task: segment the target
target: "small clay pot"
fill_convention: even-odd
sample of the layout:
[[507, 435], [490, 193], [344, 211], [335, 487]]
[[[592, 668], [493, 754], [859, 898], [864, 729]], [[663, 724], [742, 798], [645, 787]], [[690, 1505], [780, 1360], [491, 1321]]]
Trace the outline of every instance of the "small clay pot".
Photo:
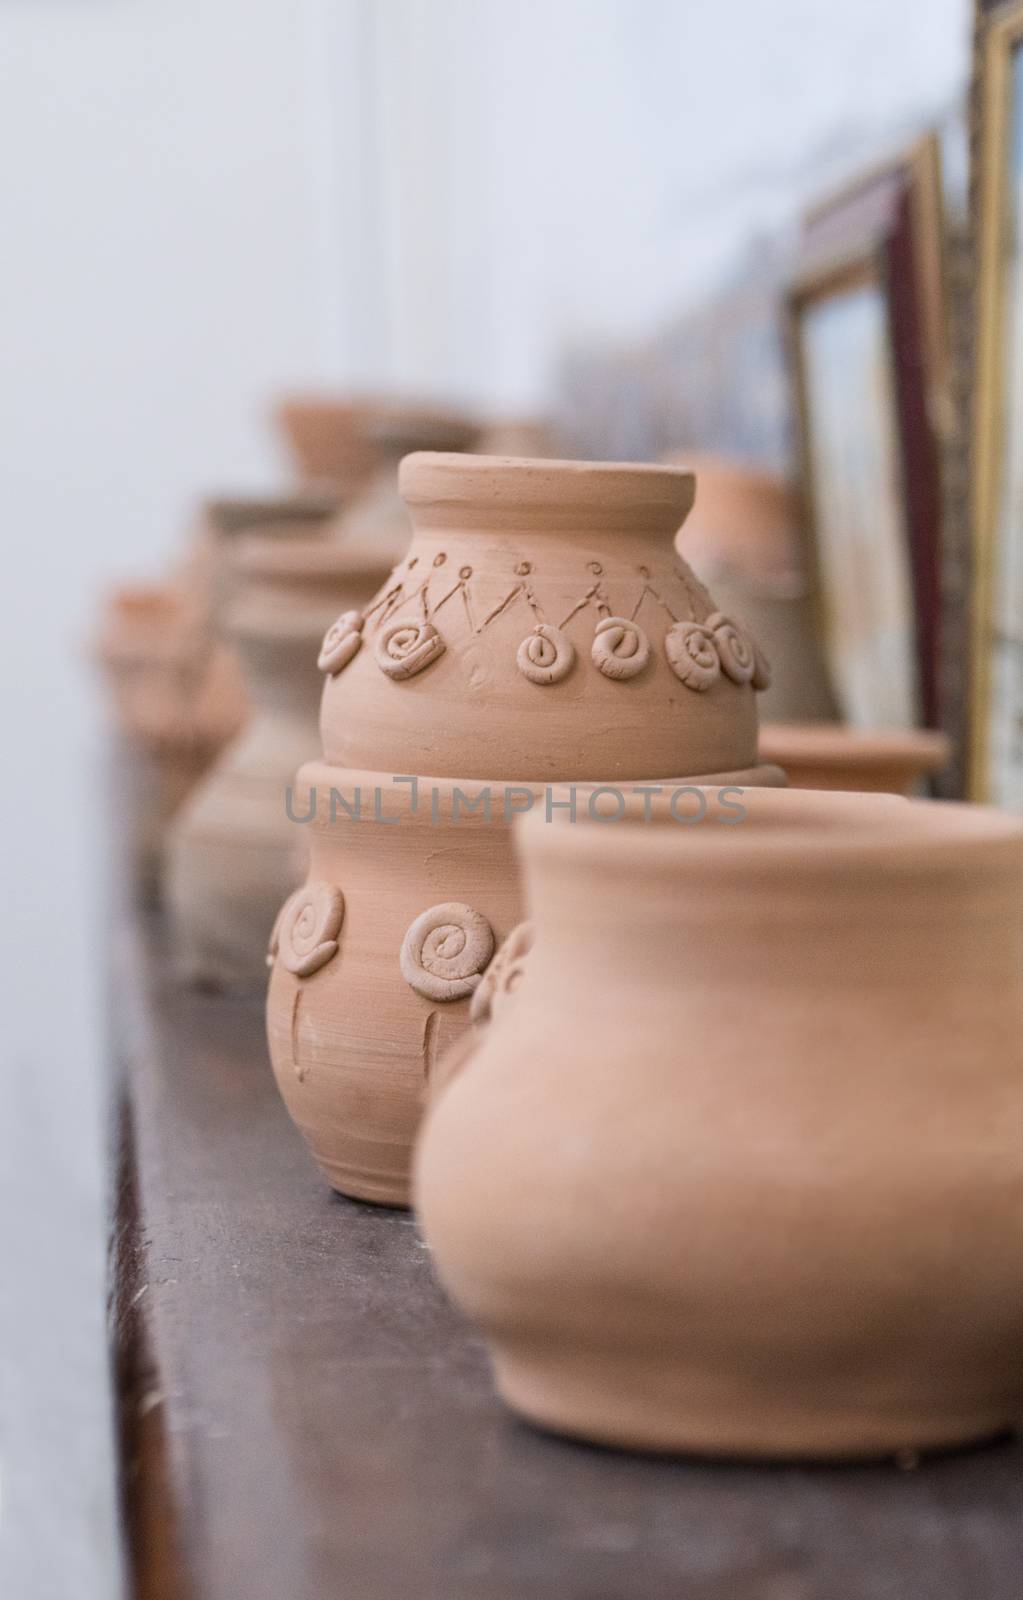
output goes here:
[[761, 1457], [860, 1457], [950, 1446], [1011, 1427], [1021, 1419], [1023, 1151], [1011, 1133], [1023, 1115], [1023, 823], [991, 810], [888, 798], [747, 791], [742, 821], [678, 826], [660, 814], [614, 826], [525, 818], [520, 834], [532, 935], [520, 932], [485, 1004], [494, 1020], [429, 1111], [417, 1155], [416, 1206], [434, 1261], [452, 1297], [485, 1332], [500, 1393], [517, 1412], [542, 1425], [605, 1444]]
[[760, 702], [761, 720], [788, 722], [834, 720], [838, 714], [818, 633], [808, 583], [803, 567], [795, 497], [781, 476], [722, 457], [676, 452], [667, 458], [694, 471], [697, 481], [696, 501], [676, 541], [680, 552], [713, 592], [721, 609], [738, 613], [756, 636], [772, 665], [772, 681]]
[[334, 485], [347, 497], [360, 491], [372, 473], [376, 460], [376, 450], [369, 431], [376, 409], [372, 402], [330, 398], [326, 396], [293, 396], [278, 402], [275, 418], [285, 437], [298, 477], [308, 482]]
[[211, 638], [189, 590], [170, 585], [118, 588], [104, 602], [93, 650], [107, 686], [114, 715], [120, 753], [114, 804], [130, 880], [140, 898], [153, 898], [158, 888], [160, 857], [169, 824], [192, 787], [244, 722], [246, 710], [244, 691], [231, 653]]
[[231, 546], [229, 596], [223, 618], [224, 633], [239, 655], [252, 708], [251, 720], [183, 809], [174, 827], [167, 858], [166, 880], [178, 970], [188, 980], [213, 984], [259, 985], [264, 977], [267, 938], [282, 899], [300, 882], [307, 865], [304, 833], [287, 819], [286, 795], [297, 769], [318, 744], [317, 718], [322, 679], [316, 660], [325, 631], [342, 611], [363, 607], [378, 587], [384, 570], [381, 563], [357, 557], [332, 541], [251, 535], [238, 537]]
[[925, 780], [938, 774], [950, 760], [951, 746], [945, 734], [932, 730], [865, 730], [834, 724], [787, 725], [765, 724], [760, 729], [760, 751], [762, 759], [783, 765], [792, 788], [823, 790], [874, 791], [906, 795], [918, 793]]
[[415, 531], [406, 556], [365, 615], [360, 648], [325, 687], [321, 723], [326, 760], [355, 769], [557, 782], [746, 770], [756, 763], [756, 691], [769, 683], [768, 664], [745, 629], [721, 611], [671, 546], [693, 500], [693, 475], [667, 467], [418, 454], [401, 463], [401, 488]]
[[516, 804], [547, 804], [546, 786], [566, 781], [613, 794], [620, 784], [694, 784], [713, 776], [736, 785], [783, 782], [777, 768], [756, 766], [755, 685], [767, 681], [767, 666], [741, 625], [722, 614], [673, 551], [672, 537], [693, 498], [692, 476], [672, 469], [425, 454], [406, 458], [400, 476], [416, 529], [408, 555], [360, 616], [343, 618], [324, 641], [323, 763], [304, 767], [296, 787], [295, 812], [308, 816], [310, 791], [318, 791], [307, 833], [312, 852], [307, 884], [287, 903], [272, 944], [268, 1023], [274, 1069], [287, 1106], [332, 1185], [346, 1193], [377, 1202], [407, 1204], [411, 1148], [426, 1078], [441, 1049], [466, 1030], [470, 1000], [495, 946], [522, 912], [509, 835]]
[[507, 416], [490, 421], [474, 447], [478, 453], [489, 456], [540, 459], [558, 459], [561, 454], [555, 428], [544, 418]]
[[399, 487], [399, 464], [408, 453], [418, 451], [467, 451], [478, 437], [478, 426], [466, 418], [432, 408], [395, 405], [375, 418], [370, 430], [377, 456], [376, 468], [363, 490], [336, 518], [336, 535], [352, 547], [376, 550], [391, 564], [400, 562], [408, 547], [411, 534], [410, 516]]

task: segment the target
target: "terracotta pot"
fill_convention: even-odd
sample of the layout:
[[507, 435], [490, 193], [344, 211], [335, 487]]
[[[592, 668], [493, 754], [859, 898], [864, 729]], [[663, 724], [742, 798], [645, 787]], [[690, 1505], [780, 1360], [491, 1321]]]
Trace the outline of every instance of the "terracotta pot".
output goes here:
[[158, 884], [160, 855], [170, 821], [194, 784], [242, 725], [246, 712], [244, 693], [231, 654], [211, 638], [188, 590], [168, 585], [118, 588], [105, 599], [93, 649], [108, 689], [116, 723], [120, 752], [114, 805], [119, 835], [133, 886], [144, 899], [154, 896]]
[[838, 714], [804, 571], [794, 495], [781, 477], [725, 458], [673, 451], [670, 459], [696, 472], [697, 494], [693, 510], [677, 538], [678, 548], [700, 578], [712, 588], [721, 609], [737, 611], [760, 642], [772, 665], [772, 681], [760, 704], [761, 718], [776, 721], [834, 720]]
[[427, 407], [394, 406], [376, 417], [370, 431], [377, 454], [377, 466], [367, 485], [336, 518], [336, 535], [352, 546], [379, 551], [391, 563], [399, 562], [407, 550], [411, 533], [408, 510], [399, 488], [398, 471], [401, 460], [412, 451], [468, 451], [478, 436], [478, 427], [466, 418]]
[[377, 453], [368, 431], [376, 410], [372, 402], [335, 399], [325, 396], [287, 397], [276, 406], [275, 418], [283, 433], [299, 479], [335, 485], [347, 496], [357, 492], [363, 487], [374, 467]]
[[[704, 773], [738, 784], [782, 782], [775, 768], [756, 768], [755, 689], [767, 671], [750, 640], [724, 617], [674, 554], [671, 537], [692, 498], [692, 477], [666, 469], [422, 455], [406, 459], [400, 477], [416, 528], [409, 554], [362, 617], [344, 619], [327, 640], [321, 660], [327, 676], [321, 719], [326, 760], [301, 772], [294, 809], [303, 817], [316, 790], [315, 818], [307, 827], [312, 853], [308, 886], [288, 903], [274, 943], [268, 1030], [275, 1072], [290, 1111], [331, 1183], [345, 1193], [380, 1202], [406, 1204], [411, 1146], [430, 1062], [467, 1026], [469, 1000], [494, 946], [521, 914], [508, 827], [515, 808], [545, 797], [545, 784], [677, 783]], [[423, 960], [455, 978], [450, 988], [421, 980]], [[330, 819], [329, 790], [340, 798]]]
[[417, 1157], [416, 1199], [423, 1230], [448, 1291], [488, 1337], [499, 1392], [522, 1415], [557, 1430], [614, 1445], [770, 1457], [852, 1457], [944, 1446], [989, 1435], [1021, 1418], [1023, 1301], [1017, 1265], [1023, 1242], [1023, 1153], [1011, 1132], [1023, 1114], [1023, 824], [992, 811], [924, 802], [750, 791], [741, 825], [545, 826], [534, 814], [520, 831], [534, 946], [506, 967], [516, 976], [472, 1058], [430, 1108]]
[[366, 615], [361, 648], [325, 688], [321, 722], [327, 762], [360, 769], [551, 781], [726, 772], [755, 765], [757, 724], [754, 688], [770, 680], [766, 664], [717, 612], [713, 600], [672, 548], [672, 537], [693, 502], [693, 476], [665, 467], [498, 459], [467, 455], [418, 454], [402, 462], [401, 487], [415, 530], [406, 556]]
[[877, 791], [908, 795], [918, 791], [925, 779], [938, 774], [950, 759], [951, 749], [947, 736], [934, 730], [864, 730], [838, 725], [763, 725], [760, 732], [761, 758], [784, 766], [792, 788], [824, 790]]
[[231, 590], [224, 618], [225, 634], [239, 654], [252, 707], [250, 722], [180, 813], [168, 851], [166, 878], [178, 968], [188, 980], [223, 984], [257, 984], [264, 978], [266, 941], [280, 902], [301, 880], [307, 865], [304, 836], [287, 818], [285, 799], [297, 767], [318, 745], [317, 715], [322, 680], [315, 661], [324, 630], [342, 608], [364, 606], [381, 582], [382, 564], [362, 561], [329, 540], [242, 536], [231, 546]]

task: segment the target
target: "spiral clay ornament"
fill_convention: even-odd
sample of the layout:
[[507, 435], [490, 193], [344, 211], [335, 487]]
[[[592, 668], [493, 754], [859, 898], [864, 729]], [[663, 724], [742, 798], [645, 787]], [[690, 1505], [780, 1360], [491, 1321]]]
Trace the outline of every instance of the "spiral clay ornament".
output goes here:
[[342, 614], [328, 630], [323, 640], [317, 664], [320, 671], [333, 676], [342, 670], [360, 649], [364, 620], [361, 612], [350, 610]]
[[575, 661], [575, 649], [567, 634], [557, 628], [547, 624], [538, 624], [532, 633], [523, 640], [518, 649], [516, 658], [519, 669], [528, 680], [539, 685], [546, 685], [559, 682], [569, 673]]
[[391, 679], [402, 680], [412, 678], [444, 653], [445, 643], [437, 629], [427, 621], [417, 622], [407, 619], [393, 624], [381, 635], [376, 645], [376, 660], [382, 671]]
[[494, 952], [494, 936], [489, 923], [480, 913], [462, 903], [448, 902], [431, 907], [416, 918], [407, 930], [400, 952], [400, 965], [403, 976], [414, 991], [426, 999], [444, 1002], [465, 998], [475, 990]]
[[713, 635], [722, 669], [728, 678], [740, 685], [748, 683], [753, 679], [755, 668], [755, 652], [753, 642], [733, 621], [722, 613], [716, 612], [708, 617], [705, 625]]
[[675, 623], [665, 636], [665, 648], [669, 663], [676, 676], [689, 688], [697, 692], [705, 692], [721, 675], [721, 661], [714, 634], [707, 625], [688, 621]]
[[650, 659], [650, 646], [646, 634], [635, 622], [619, 617], [607, 617], [598, 622], [591, 650], [593, 662], [606, 677], [619, 681], [633, 678], [644, 669]]
[[285, 902], [271, 936], [268, 964], [277, 956], [288, 971], [299, 977], [309, 977], [332, 959], [338, 948], [338, 938], [344, 915], [344, 897], [339, 887], [322, 883], [313, 883], [298, 890]]

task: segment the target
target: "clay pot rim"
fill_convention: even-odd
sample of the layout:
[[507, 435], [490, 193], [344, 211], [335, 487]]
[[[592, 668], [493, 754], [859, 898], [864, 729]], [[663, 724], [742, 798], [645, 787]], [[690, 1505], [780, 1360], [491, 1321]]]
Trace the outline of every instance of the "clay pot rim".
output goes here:
[[501, 522], [521, 530], [564, 531], [593, 525], [649, 535], [675, 534], [692, 507], [696, 490], [695, 476], [686, 470], [652, 463], [588, 461], [432, 452], [417, 452], [404, 458], [399, 469], [399, 489], [419, 527], [457, 527]]
[[[729, 825], [711, 818], [685, 827], [672, 817], [667, 797], [651, 798], [651, 822], [645, 822], [642, 798], [628, 799], [624, 816], [618, 822], [596, 823], [583, 816], [574, 824], [561, 812], [548, 824], [543, 814], [527, 813], [516, 822], [520, 850], [529, 863], [568, 860], [591, 862], [594, 870], [663, 871], [684, 861], [687, 877], [704, 869], [715, 876], [747, 876], [755, 869], [789, 870], [795, 882], [809, 874], [826, 880], [847, 869], [854, 874], [872, 866], [886, 873], [942, 867], [946, 873], [970, 880], [986, 860], [1001, 873], [1008, 859], [1023, 869], [1023, 820], [996, 809], [961, 803], [912, 799], [896, 795], [825, 791], [749, 788], [740, 797], [748, 816]], [[736, 786], [684, 785], [711, 795]]]
[[788, 763], [831, 763], [855, 769], [868, 769], [876, 765], [889, 766], [896, 763], [922, 773], [939, 771], [951, 757], [951, 742], [943, 732], [931, 729], [862, 729], [835, 723], [761, 723], [759, 735], [761, 757], [784, 766]]

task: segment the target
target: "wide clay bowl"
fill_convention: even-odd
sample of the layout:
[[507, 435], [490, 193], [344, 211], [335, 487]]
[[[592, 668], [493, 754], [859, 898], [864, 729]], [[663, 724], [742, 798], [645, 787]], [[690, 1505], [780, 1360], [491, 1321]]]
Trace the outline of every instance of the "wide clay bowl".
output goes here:
[[480, 1040], [430, 1106], [418, 1149], [415, 1192], [421, 1224], [444, 1284], [487, 1337], [499, 1391], [516, 1411], [547, 1427], [607, 1444], [757, 1457], [861, 1457], [956, 1445], [1015, 1425], [1023, 1410], [1023, 1287], [1018, 1268], [1023, 1242], [1023, 822], [985, 809], [885, 797], [747, 791], [739, 818], [716, 802], [698, 825], [677, 826], [655, 801], [652, 822], [551, 824], [534, 812], [519, 825], [531, 928], [517, 929], [494, 959], [492, 981], [476, 1001]]
[[484, 778], [496, 772], [527, 782], [635, 779], [663, 773], [731, 773], [756, 764], [756, 690], [769, 682], [768, 665], [740, 620], [724, 615], [673, 548], [674, 535], [693, 502], [694, 480], [686, 471], [664, 467], [421, 453], [404, 459], [399, 480], [415, 531], [406, 556], [362, 615], [350, 624], [350, 647], [337, 667], [328, 666], [321, 721], [325, 759], [340, 768]]
[[952, 750], [947, 736], [935, 730], [913, 729], [865, 730], [832, 723], [789, 724], [764, 723], [760, 728], [760, 758], [784, 766], [791, 787], [820, 790], [873, 791], [910, 795], [918, 791], [927, 778], [937, 775], [948, 763]]

